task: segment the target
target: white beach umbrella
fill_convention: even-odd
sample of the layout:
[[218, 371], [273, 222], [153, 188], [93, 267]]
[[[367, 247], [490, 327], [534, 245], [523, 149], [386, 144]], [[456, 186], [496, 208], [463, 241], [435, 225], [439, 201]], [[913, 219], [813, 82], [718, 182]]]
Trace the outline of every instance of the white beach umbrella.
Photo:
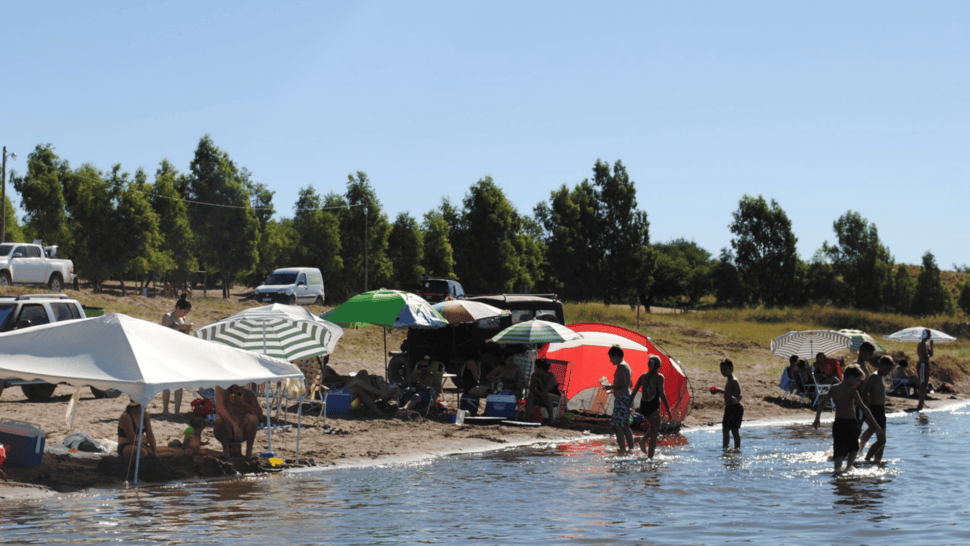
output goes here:
[[917, 326], [904, 329], [889, 335], [884, 335], [882, 339], [899, 342], [907, 342], [918, 343], [924, 331], [929, 330], [931, 334], [930, 339], [935, 343], [944, 343], [956, 341], [956, 338], [945, 333], [934, 329], [928, 329], [921, 326]]
[[771, 341], [770, 348], [773, 355], [789, 358], [794, 355], [807, 360], [814, 359], [817, 353], [821, 352], [828, 355], [849, 349], [852, 343], [852, 338], [846, 334], [829, 330], [810, 330], [806, 331], [793, 331], [778, 337]]

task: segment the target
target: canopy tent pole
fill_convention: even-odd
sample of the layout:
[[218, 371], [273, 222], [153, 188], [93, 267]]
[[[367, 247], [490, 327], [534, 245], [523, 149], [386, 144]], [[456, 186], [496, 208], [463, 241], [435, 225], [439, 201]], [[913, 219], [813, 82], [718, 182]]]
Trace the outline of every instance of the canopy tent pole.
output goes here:
[[[272, 453], [272, 432], [270, 416], [271, 410], [269, 395], [270, 383], [271, 382], [267, 381], [264, 388], [266, 399], [266, 424], [268, 435], [268, 451]], [[264, 318], [261, 322], [263, 328], [263, 341], [264, 355], [267, 355], [266, 324], [266, 320]]]
[[387, 330], [382, 327], [383, 333], [384, 348], [385, 368], [385, 381], [389, 380], [388, 369], [388, 360], [387, 358], [388, 354], [386, 340], [386, 336]]
[[139, 425], [138, 442], [138, 446], [136, 456], [135, 474], [134, 479], [134, 484], [137, 485], [138, 481], [140, 461], [142, 440], [144, 432], [145, 406], [141, 404], [141, 417]]
[[298, 414], [298, 429], [296, 442], [295, 459], [295, 464], [299, 463], [300, 444], [301, 432], [302, 404], [303, 406], [303, 392], [301, 391], [299, 399]]

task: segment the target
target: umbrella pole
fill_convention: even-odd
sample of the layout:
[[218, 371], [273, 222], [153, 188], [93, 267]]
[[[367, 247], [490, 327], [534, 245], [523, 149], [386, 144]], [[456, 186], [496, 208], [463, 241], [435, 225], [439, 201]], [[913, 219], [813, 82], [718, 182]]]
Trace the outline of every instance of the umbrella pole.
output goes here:
[[387, 357], [388, 353], [387, 351], [386, 336], [387, 330], [382, 327], [383, 333], [384, 347], [385, 369], [385, 380], [389, 380], [388, 371], [388, 361]]
[[300, 444], [301, 432], [302, 404], [303, 406], [303, 393], [301, 392], [299, 400], [298, 413], [298, 427], [296, 443], [295, 460], [295, 464], [299, 463]]
[[135, 470], [134, 483], [136, 485], [138, 484], [138, 480], [140, 461], [141, 449], [144, 427], [145, 411], [145, 407], [146, 406], [142, 405], [141, 412], [141, 417], [139, 425], [138, 447], [137, 449]]
[[268, 435], [268, 451], [272, 452], [272, 430], [270, 420], [270, 415], [271, 409], [270, 404], [269, 393], [270, 383], [266, 382], [264, 387], [265, 392], [267, 408], [266, 415], [266, 420]]

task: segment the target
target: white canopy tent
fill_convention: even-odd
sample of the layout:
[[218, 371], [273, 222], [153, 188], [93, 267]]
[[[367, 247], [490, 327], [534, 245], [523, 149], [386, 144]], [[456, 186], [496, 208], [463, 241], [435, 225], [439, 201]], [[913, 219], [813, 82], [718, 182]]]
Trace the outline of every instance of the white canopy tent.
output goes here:
[[[203, 340], [154, 323], [120, 314], [113, 314], [100, 317], [55, 323], [0, 334], [0, 377], [43, 380], [53, 383], [66, 383], [77, 387], [88, 385], [104, 390], [116, 389], [128, 395], [144, 409], [154, 396], [166, 389], [225, 387], [236, 384], [297, 379], [302, 383], [303, 374], [297, 367], [283, 360]], [[142, 436], [139, 430], [139, 451]]]

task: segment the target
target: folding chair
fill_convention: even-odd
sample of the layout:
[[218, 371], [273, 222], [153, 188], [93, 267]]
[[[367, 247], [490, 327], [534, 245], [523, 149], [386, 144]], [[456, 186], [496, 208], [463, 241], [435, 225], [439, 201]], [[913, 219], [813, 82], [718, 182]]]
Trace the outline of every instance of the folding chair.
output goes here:
[[549, 416], [554, 420], [564, 416], [567, 400], [566, 394], [568, 390], [570, 374], [569, 362], [563, 360], [547, 359], [550, 365], [549, 371], [554, 374], [559, 385], [559, 389], [562, 397], [557, 402], [553, 402], [553, 406], [556, 416]]
[[[813, 392], [810, 396], [814, 396], [812, 407], [815, 407], [821, 399], [828, 391], [832, 385], [818, 383], [814, 374], [814, 370], [810, 368], [809, 370], [811, 383], [806, 387]], [[834, 409], [834, 402], [830, 400], [830, 403]]]

